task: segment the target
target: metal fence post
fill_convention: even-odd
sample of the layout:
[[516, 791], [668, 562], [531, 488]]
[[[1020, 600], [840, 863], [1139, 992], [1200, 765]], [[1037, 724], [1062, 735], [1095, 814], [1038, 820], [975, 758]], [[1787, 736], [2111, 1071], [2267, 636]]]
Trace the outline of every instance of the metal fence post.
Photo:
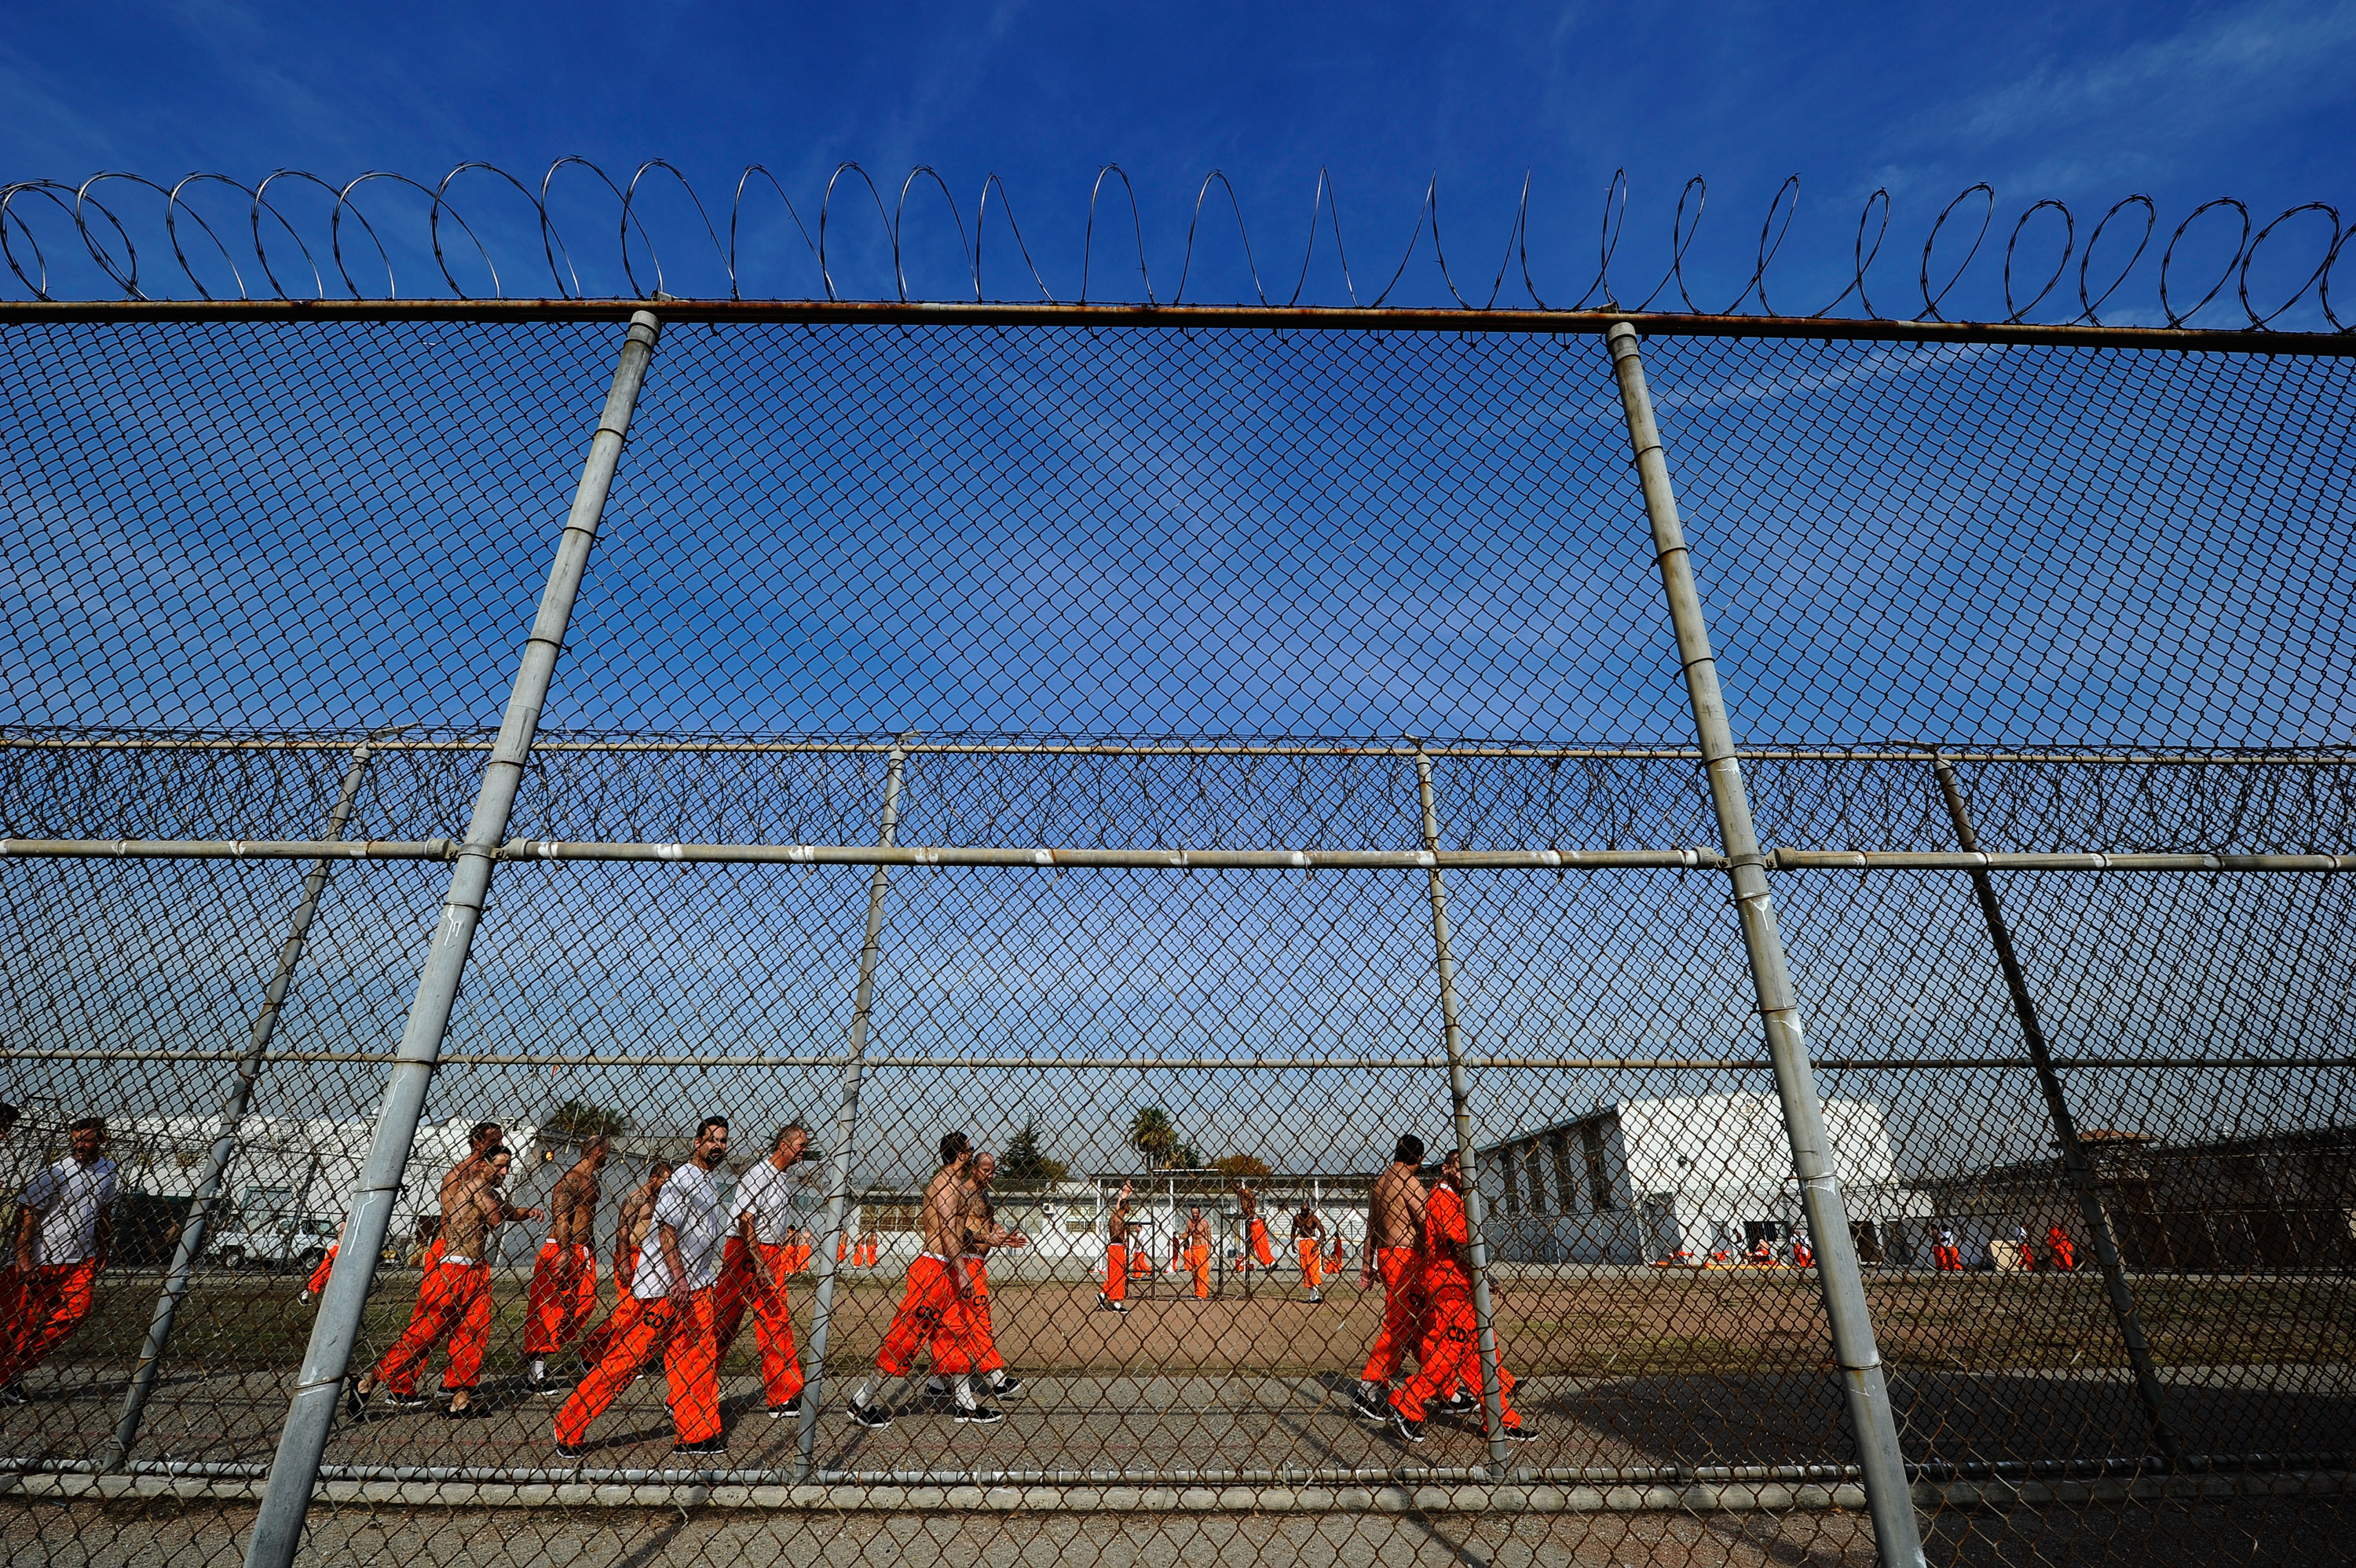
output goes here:
[[[2076, 1198], [2104, 1281], [2110, 1307], [2123, 1339], [2156, 1445], [2172, 1468], [2183, 1458], [2180, 1441], [2169, 1418], [2155, 1366], [2131, 1287], [2051, 1057], [2044, 1032], [1988, 871], [1976, 867], [1969, 874], [2060, 1147], [2067, 1178]], [[1961, 848], [1967, 853], [1979, 853], [1980, 845], [1952, 763], [1934, 750], [1932, 757], [1938, 783]]]
[[[1502, 1472], [1507, 1464], [1508, 1445], [1504, 1427], [1504, 1407], [1490, 1279], [1490, 1256], [1485, 1236], [1485, 1203], [1480, 1189], [1469, 1103], [1469, 1075], [1465, 1065], [1450, 927], [1442, 875], [1434, 861], [1429, 869], [1429, 895], [1448, 1066], [1453, 1134], [1463, 1182], [1478, 1358], [1482, 1378], [1484, 1425], [1492, 1465]], [[1416, 759], [1423, 844], [1427, 855], [1436, 855], [1440, 846], [1431, 761], [1419, 746]]]
[[[843, 1071], [842, 1088], [829, 1171], [825, 1238], [817, 1253], [817, 1281], [805, 1367], [806, 1387], [797, 1437], [796, 1481], [808, 1480], [814, 1466], [818, 1414], [822, 1403], [831, 1312], [839, 1267], [835, 1254], [847, 1225], [850, 1179], [860, 1118], [860, 1098], [889, 875], [887, 866], [878, 862], [871, 877], [865, 927]], [[879, 846], [894, 846], [905, 758], [905, 739], [890, 752], [878, 831]]]
[[[262, 1069], [263, 1061], [330, 874], [330, 861], [325, 856], [312, 863], [273, 973], [219, 1116], [216, 1137], [198, 1173], [193, 1200], [123, 1404], [115, 1434], [100, 1456], [101, 1470], [121, 1469], [135, 1439], [173, 1331], [175, 1317], [204, 1246], [211, 1215]], [[353, 752], [325, 837], [333, 842], [343, 838], [372, 754], [371, 744], [364, 742]]]
[[287, 1568], [297, 1550], [323, 1453], [340, 1399], [351, 1351], [491, 879], [492, 864], [508, 824], [659, 327], [653, 312], [633, 312], [615, 375], [518, 668], [391, 1071], [337, 1260], [310, 1337], [246, 1552], [246, 1568]]
[[1612, 325], [1607, 337], [1708, 778], [1727, 857], [1756, 995], [1812, 1235], [1837, 1358], [1840, 1362], [1879, 1561], [1888, 1568], [1920, 1568], [1924, 1561], [1920, 1531], [1846, 1209], [1835, 1172], [1822, 1109], [1702, 609], [1632, 323]]

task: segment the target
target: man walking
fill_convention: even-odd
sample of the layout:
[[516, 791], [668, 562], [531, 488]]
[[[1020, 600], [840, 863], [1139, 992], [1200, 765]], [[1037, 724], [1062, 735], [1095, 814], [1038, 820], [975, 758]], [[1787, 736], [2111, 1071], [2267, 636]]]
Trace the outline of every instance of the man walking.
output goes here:
[[[998, 1167], [995, 1156], [985, 1150], [975, 1157], [966, 1186], [966, 1240], [960, 1262], [970, 1291], [951, 1307], [950, 1330], [962, 1340], [969, 1360], [969, 1371], [981, 1378], [988, 1392], [1001, 1398], [1012, 1397], [1022, 1389], [1022, 1380], [1008, 1375], [995, 1342], [987, 1272], [988, 1254], [996, 1247], [1017, 1248], [1028, 1245], [1029, 1238], [1022, 1232], [999, 1227], [989, 1189]], [[946, 1379], [937, 1374], [926, 1392], [945, 1397], [952, 1392]]]
[[588, 1429], [659, 1345], [663, 1354], [678, 1455], [706, 1456], [726, 1453], [717, 1391], [718, 1355], [713, 1331], [713, 1293], [729, 1225], [711, 1177], [726, 1157], [730, 1130], [725, 1117], [708, 1116], [701, 1123], [688, 1160], [662, 1184], [654, 1207], [649, 1245], [643, 1248], [630, 1288], [639, 1306], [636, 1320], [609, 1341], [597, 1365], [583, 1380], [556, 1415], [553, 1435], [560, 1458], [577, 1458]]
[[658, 1159], [650, 1166], [648, 1179], [625, 1196], [619, 1207], [613, 1260], [617, 1293], [616, 1306], [583, 1343], [580, 1353], [584, 1370], [596, 1366], [616, 1334], [626, 1332], [640, 1310], [633, 1286], [643, 1242], [651, 1225], [654, 1208], [660, 1190], [675, 1168], [669, 1161]]
[[1125, 1182], [1108, 1218], [1105, 1290], [1099, 1294], [1099, 1309], [1125, 1313], [1128, 1309], [1126, 1303], [1127, 1283], [1130, 1268], [1129, 1252], [1130, 1223], [1129, 1214], [1133, 1185]]
[[905, 1377], [919, 1349], [929, 1344], [936, 1373], [950, 1378], [959, 1423], [987, 1424], [1003, 1420], [1002, 1411], [980, 1404], [972, 1387], [969, 1353], [955, 1328], [952, 1310], [971, 1295], [971, 1285], [958, 1263], [968, 1240], [965, 1180], [972, 1162], [971, 1144], [963, 1132], [945, 1135], [939, 1142], [940, 1165], [926, 1188], [921, 1212], [925, 1251], [910, 1264], [904, 1298], [877, 1352], [875, 1368], [851, 1398], [849, 1411], [855, 1423], [873, 1430], [890, 1426], [891, 1412], [874, 1400], [884, 1381]]
[[1312, 1304], [1322, 1302], [1322, 1285], [1323, 1274], [1321, 1252], [1324, 1231], [1322, 1218], [1305, 1202], [1291, 1219], [1291, 1232], [1309, 1302]]
[[117, 1179], [115, 1164], [102, 1155], [108, 1132], [102, 1118], [86, 1117], [70, 1125], [68, 1157], [38, 1170], [20, 1193], [10, 1267], [0, 1273], [0, 1404], [19, 1405], [29, 1403], [20, 1381], [70, 1338], [92, 1307], [96, 1275], [105, 1267], [110, 1253]]
[[1192, 1209], [1184, 1237], [1184, 1256], [1186, 1270], [1192, 1275], [1194, 1297], [1199, 1300], [1208, 1299], [1210, 1293], [1210, 1263], [1212, 1240], [1209, 1223], [1203, 1211], [1197, 1207]]
[[1377, 1176], [1369, 1193], [1365, 1255], [1359, 1280], [1361, 1289], [1372, 1289], [1378, 1277], [1386, 1292], [1384, 1317], [1352, 1398], [1359, 1418], [1378, 1424], [1389, 1422], [1390, 1383], [1396, 1379], [1408, 1351], [1419, 1343], [1424, 1309], [1423, 1274], [1427, 1195], [1418, 1173], [1426, 1150], [1421, 1140], [1411, 1134], [1398, 1138], [1392, 1162]]
[[462, 1163], [473, 1170], [468, 1179], [444, 1183], [440, 1236], [444, 1252], [425, 1269], [411, 1319], [402, 1336], [370, 1371], [363, 1375], [348, 1395], [348, 1407], [355, 1419], [364, 1414], [368, 1395], [381, 1383], [389, 1404], [399, 1409], [421, 1409], [430, 1402], [415, 1387], [421, 1367], [436, 1346], [447, 1341], [448, 1358], [442, 1387], [451, 1402], [445, 1414], [461, 1419], [476, 1413], [473, 1397], [493, 1315], [489, 1255], [498, 1225], [509, 1220], [541, 1218], [541, 1210], [512, 1207], [502, 1189], [513, 1161], [509, 1150], [496, 1147]]
[[[1394, 1432], [1408, 1443], [1422, 1442], [1427, 1403], [1463, 1383], [1477, 1390], [1482, 1384], [1469, 1254], [1469, 1230], [1459, 1155], [1451, 1150], [1443, 1159], [1440, 1182], [1429, 1195], [1425, 1211], [1424, 1285], [1427, 1302], [1419, 1371], [1391, 1399], [1388, 1419]], [[1497, 1370], [1504, 1433], [1510, 1441], [1530, 1441], [1535, 1435], [1509, 1403], [1515, 1380], [1499, 1360]]]
[[778, 1130], [769, 1155], [747, 1170], [735, 1189], [734, 1232], [728, 1240], [717, 1297], [715, 1332], [719, 1358], [724, 1360], [748, 1305], [754, 1308], [766, 1403], [772, 1420], [798, 1416], [804, 1377], [798, 1360], [786, 1279], [800, 1263], [789, 1169], [806, 1157], [810, 1136], [796, 1122]]
[[1255, 1268], [1270, 1268], [1273, 1264], [1273, 1252], [1266, 1223], [1258, 1211], [1256, 1195], [1248, 1185], [1237, 1184], [1237, 1196], [1246, 1234], [1245, 1253], [1241, 1266], [1247, 1274]]
[[529, 1360], [525, 1385], [538, 1395], [555, 1392], [562, 1386], [547, 1376], [546, 1360], [582, 1334], [596, 1307], [597, 1292], [594, 1244], [595, 1216], [601, 1191], [600, 1172], [611, 1156], [611, 1138], [602, 1133], [590, 1138], [578, 1160], [559, 1179], [551, 1195], [552, 1228], [536, 1258], [529, 1289], [525, 1349]]

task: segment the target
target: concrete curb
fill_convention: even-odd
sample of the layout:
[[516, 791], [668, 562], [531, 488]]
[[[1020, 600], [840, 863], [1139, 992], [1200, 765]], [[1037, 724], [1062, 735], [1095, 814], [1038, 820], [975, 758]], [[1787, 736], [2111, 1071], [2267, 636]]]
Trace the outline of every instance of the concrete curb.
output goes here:
[[[1863, 1509], [1866, 1498], [1858, 1483], [1702, 1483], [1611, 1486], [1509, 1485], [1135, 1487], [1118, 1485], [1029, 1486], [755, 1485], [697, 1482], [478, 1482], [328, 1479], [318, 1484], [317, 1503], [478, 1509], [536, 1507], [707, 1509], [825, 1512], [1151, 1513], [1498, 1513], [1720, 1512]], [[1920, 1482], [1913, 1488], [1918, 1507], [1933, 1510], [2069, 1507], [2136, 1501], [2330, 1498], [2351, 1493], [2351, 1473], [2335, 1471], [2058, 1481]], [[257, 1502], [263, 1486], [260, 1478], [36, 1473], [0, 1476], [0, 1495], [59, 1501], [204, 1500]]]

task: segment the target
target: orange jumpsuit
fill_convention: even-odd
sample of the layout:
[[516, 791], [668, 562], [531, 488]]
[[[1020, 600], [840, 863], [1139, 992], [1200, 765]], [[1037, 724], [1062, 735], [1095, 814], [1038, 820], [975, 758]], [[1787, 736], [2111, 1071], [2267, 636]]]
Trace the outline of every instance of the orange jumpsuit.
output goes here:
[[1207, 1243], [1198, 1242], [1188, 1244], [1184, 1254], [1187, 1268], [1193, 1278], [1194, 1295], [1197, 1299], [1207, 1299], [1210, 1293], [1210, 1250]]
[[377, 1365], [370, 1377], [398, 1396], [414, 1393], [419, 1370], [436, 1344], [448, 1339], [448, 1361], [442, 1386], [451, 1392], [472, 1390], [477, 1380], [493, 1314], [489, 1264], [444, 1256], [438, 1258], [421, 1281], [418, 1298], [404, 1333]]
[[[1427, 1308], [1417, 1374], [1392, 1395], [1392, 1405], [1409, 1420], [1422, 1420], [1427, 1401], [1451, 1391], [1460, 1381], [1474, 1391], [1482, 1387], [1471, 1279], [1458, 1260], [1456, 1249], [1469, 1240], [1462, 1197], [1443, 1184], [1433, 1189], [1426, 1204], [1427, 1260], [1422, 1273]], [[1523, 1421], [1509, 1401], [1515, 1380], [1500, 1360], [1497, 1371], [1505, 1428], [1518, 1428]]]
[[2072, 1240], [2067, 1231], [2058, 1225], [2049, 1230], [2048, 1242], [2054, 1269], [2066, 1272], [2074, 1270], [2074, 1247]]
[[1321, 1289], [1323, 1275], [1321, 1258], [1316, 1239], [1312, 1237], [1301, 1237], [1296, 1239], [1296, 1248], [1301, 1271], [1307, 1288], [1313, 1292]]
[[29, 1273], [12, 1266], [0, 1273], [0, 1387], [38, 1365], [70, 1336], [91, 1307], [98, 1265], [95, 1256], [74, 1263], [35, 1266]]
[[969, 1298], [959, 1298], [953, 1309], [955, 1331], [963, 1342], [971, 1371], [988, 1374], [1002, 1369], [1005, 1364], [995, 1345], [988, 1284], [986, 1256], [969, 1253], [960, 1259], [974, 1294]]
[[322, 1260], [310, 1275], [305, 1285], [306, 1293], [316, 1296], [322, 1293], [326, 1287], [339, 1250], [339, 1242], [330, 1245]]
[[616, 1307], [583, 1343], [581, 1352], [584, 1360], [594, 1368], [602, 1359], [605, 1351], [616, 1335], [626, 1332], [638, 1315], [639, 1304], [632, 1291], [638, 1258], [638, 1248], [630, 1245], [620, 1261], [617, 1277], [621, 1294]]
[[1425, 1308], [1421, 1260], [1417, 1251], [1403, 1246], [1377, 1249], [1375, 1260], [1386, 1290], [1385, 1317], [1361, 1376], [1365, 1381], [1387, 1384], [1396, 1378], [1407, 1355], [1419, 1341]]
[[[799, 1248], [785, 1244], [755, 1243], [753, 1254], [745, 1253], [741, 1237], [731, 1237], [726, 1244], [723, 1270], [715, 1293], [714, 1332], [717, 1357], [725, 1359], [748, 1306], [753, 1309], [766, 1404], [776, 1406], [797, 1398], [805, 1385], [798, 1361], [786, 1281]], [[759, 1288], [761, 1275], [766, 1275], [769, 1288], [765, 1292]]]
[[929, 1344], [936, 1373], [946, 1376], [962, 1375], [972, 1369], [958, 1320], [958, 1293], [949, 1261], [929, 1253], [921, 1254], [910, 1266], [904, 1298], [877, 1352], [876, 1365], [894, 1378], [905, 1375], [918, 1349]]
[[638, 1308], [626, 1329], [616, 1329], [594, 1370], [575, 1387], [554, 1420], [556, 1440], [577, 1447], [591, 1424], [636, 1377], [639, 1367], [659, 1349], [663, 1356], [668, 1380], [669, 1403], [680, 1444], [701, 1443], [722, 1435], [722, 1422], [717, 1393], [718, 1350], [713, 1337], [713, 1286], [688, 1292], [682, 1311], [667, 1296], [636, 1302]]
[[1128, 1249], [1125, 1242], [1111, 1242], [1108, 1248], [1105, 1295], [1108, 1300], [1118, 1304], [1125, 1300], [1129, 1264]]
[[538, 1252], [529, 1289], [525, 1352], [537, 1358], [554, 1353], [583, 1333], [597, 1304], [596, 1267], [590, 1247], [579, 1243], [565, 1249], [549, 1239]]
[[1272, 1266], [1274, 1254], [1264, 1220], [1255, 1217], [1249, 1224], [1249, 1243], [1251, 1254], [1261, 1267]]

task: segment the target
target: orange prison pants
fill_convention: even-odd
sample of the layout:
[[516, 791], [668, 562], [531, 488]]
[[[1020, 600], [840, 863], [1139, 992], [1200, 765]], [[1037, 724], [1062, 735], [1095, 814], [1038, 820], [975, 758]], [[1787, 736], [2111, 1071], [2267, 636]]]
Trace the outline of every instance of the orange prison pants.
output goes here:
[[909, 1268], [905, 1296], [877, 1352], [876, 1365], [889, 1376], [905, 1376], [920, 1347], [929, 1344], [936, 1374], [958, 1376], [971, 1370], [954, 1317], [959, 1297], [949, 1263], [927, 1253], [916, 1259]]
[[2074, 1249], [2072, 1241], [2066, 1236], [2060, 1236], [2050, 1242], [2053, 1267], [2058, 1270], [2067, 1272], [2074, 1270]]
[[1249, 1225], [1249, 1245], [1251, 1254], [1262, 1267], [1272, 1266], [1273, 1253], [1265, 1221], [1255, 1218]]
[[339, 1243], [331, 1244], [320, 1264], [316, 1267], [306, 1282], [305, 1290], [309, 1295], [317, 1296], [325, 1290], [339, 1249]]
[[1110, 1243], [1108, 1247], [1105, 1294], [1108, 1300], [1118, 1304], [1125, 1300], [1127, 1278], [1129, 1272], [1128, 1248], [1124, 1243]]
[[969, 1362], [969, 1371], [988, 1373], [1001, 1370], [1005, 1364], [995, 1345], [985, 1258], [969, 1254], [960, 1260], [975, 1294], [969, 1298], [959, 1298], [954, 1312], [954, 1327], [964, 1345]]
[[1940, 1271], [1961, 1271], [1961, 1265], [1959, 1249], [1953, 1246], [1934, 1245], [1933, 1249], [1934, 1268]]
[[717, 1358], [724, 1360], [749, 1304], [755, 1314], [756, 1344], [760, 1352], [766, 1403], [776, 1406], [799, 1396], [805, 1382], [798, 1362], [786, 1282], [796, 1249], [781, 1244], [758, 1244], [751, 1260], [743, 1259], [740, 1242], [731, 1241], [731, 1262], [738, 1266], [724, 1266], [719, 1287], [715, 1290], [714, 1333]]
[[1317, 1243], [1312, 1237], [1297, 1240], [1296, 1248], [1306, 1287], [1313, 1292], [1319, 1290], [1322, 1285], [1323, 1272]]
[[526, 1355], [539, 1357], [556, 1352], [584, 1332], [597, 1305], [596, 1268], [591, 1250], [584, 1244], [562, 1249], [552, 1241], [547, 1241], [538, 1252], [529, 1289], [525, 1344]]
[[72, 1264], [37, 1265], [29, 1273], [12, 1267], [0, 1271], [0, 1387], [35, 1368], [68, 1339], [91, 1308], [98, 1264], [94, 1257]]
[[1148, 1249], [1132, 1247], [1130, 1251], [1131, 1276], [1150, 1275], [1153, 1271], [1153, 1263]]
[[[1451, 1391], [1460, 1381], [1474, 1392], [1483, 1387], [1470, 1283], [1459, 1270], [1446, 1269], [1429, 1295], [1417, 1374], [1392, 1395], [1392, 1405], [1409, 1420], [1422, 1420], [1427, 1401]], [[1518, 1428], [1523, 1422], [1509, 1402], [1515, 1379], [1500, 1362], [1498, 1372], [1505, 1428]]]
[[437, 1344], [448, 1339], [448, 1361], [442, 1386], [450, 1391], [471, 1390], [477, 1381], [493, 1315], [489, 1266], [487, 1263], [455, 1264], [439, 1260], [423, 1277], [416, 1304], [403, 1335], [379, 1362], [371, 1376], [395, 1394], [412, 1394], [422, 1365]]
[[618, 1278], [619, 1297], [615, 1307], [582, 1344], [581, 1356], [590, 1367], [595, 1366], [616, 1334], [626, 1332], [637, 1315], [639, 1305], [632, 1290], [638, 1256], [638, 1249], [631, 1248], [620, 1261]]
[[1197, 1299], [1207, 1299], [1210, 1292], [1210, 1248], [1206, 1245], [1199, 1243], [1188, 1247], [1185, 1255], [1186, 1265], [1193, 1277], [1194, 1294]]
[[668, 1401], [680, 1444], [704, 1442], [722, 1435], [717, 1385], [718, 1356], [712, 1331], [713, 1289], [691, 1292], [680, 1307], [669, 1296], [637, 1302], [637, 1312], [626, 1331], [617, 1330], [594, 1369], [575, 1388], [555, 1417], [554, 1431], [557, 1441], [577, 1446], [590, 1426], [659, 1348], [663, 1356], [668, 1381]]
[[1363, 1381], [1387, 1384], [1396, 1378], [1408, 1351], [1418, 1347], [1426, 1307], [1419, 1255], [1410, 1248], [1379, 1248], [1375, 1258], [1387, 1292], [1384, 1319], [1362, 1373]]

